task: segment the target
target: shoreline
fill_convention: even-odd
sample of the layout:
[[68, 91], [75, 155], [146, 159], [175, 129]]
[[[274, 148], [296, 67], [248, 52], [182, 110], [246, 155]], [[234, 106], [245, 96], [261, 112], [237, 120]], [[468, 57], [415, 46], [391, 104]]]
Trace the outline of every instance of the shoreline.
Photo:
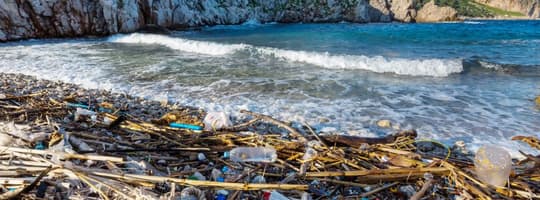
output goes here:
[[[69, 83], [59, 80], [51, 80], [39, 78], [33, 75], [29, 75], [18, 73], [8, 73], [0, 72], [0, 79], [4, 81], [4, 88], [6, 80], [10, 80], [14, 85], [8, 91], [0, 90], [0, 95], [7, 93], [11, 95], [25, 95], [30, 93], [34, 93], [41, 90], [46, 91], [50, 98], [62, 99], [67, 98], [74, 98], [73, 95], [80, 98], [85, 97], [88, 101], [83, 103], [90, 105], [97, 105], [101, 102], [113, 102], [117, 108], [122, 107], [123, 111], [132, 115], [141, 117], [140, 119], [144, 121], [150, 121], [158, 119], [167, 113], [176, 110], [189, 110], [192, 112], [198, 112], [202, 115], [206, 113], [203, 108], [194, 105], [190, 106], [184, 105], [180, 105], [175, 102], [161, 102], [155, 99], [98, 88], [86, 88], [79, 84], [73, 83]], [[385, 125], [381, 125], [378, 123], [387, 124], [393, 123], [390, 121], [383, 118], [374, 120], [377, 123], [372, 125], [384, 130], [389, 134], [396, 131], [404, 131], [400, 129], [396, 129], [390, 125], [385, 129]], [[518, 150], [514, 149], [507, 149], [512, 151], [511, 154], [514, 159], [521, 159], [525, 158], [522, 154], [517, 154]], [[329, 132], [319, 132], [323, 134], [347, 133], [354, 130], [343, 130], [335, 129], [335, 133]], [[230, 116], [233, 123], [241, 123], [242, 118], [242, 114], [239, 116]], [[0, 86], [2, 86], [2, 82], [0, 80]], [[430, 140], [430, 138], [422, 138]], [[471, 146], [466, 144], [469, 148]]]
[[[83, 39], [89, 39], [104, 38], [120, 34], [142, 33], [164, 35], [169, 35], [173, 32], [198, 31], [208, 27], [225, 26], [239, 26], [252, 24], [248, 20], [247, 22], [234, 24], [223, 24], [205, 25], [185, 27], [173, 27], [169, 28], [157, 25], [149, 25], [133, 31], [104, 34], [90, 34], [70, 36], [54, 37], [56, 36], [33, 37], [29, 37], [17, 39], [0, 40], [0, 44], [7, 44], [16, 42], [20, 42], [36, 40]], [[428, 24], [451, 23], [462, 23], [466, 21], [540, 21], [540, 18], [512, 17], [504, 18], [485, 18], [465, 17], [459, 18], [455, 20], [432, 22], [404, 22], [400, 21], [378, 22], [363, 22], [341, 21], [319, 22], [301, 22], [293, 23], [271, 22], [258, 22], [262, 25], [277, 24], [337, 24], [341, 23], [360, 24], [389, 24], [393, 23], [404, 24]]]
[[[56, 195], [72, 197], [70, 191], [74, 191], [79, 196], [88, 196], [157, 199], [178, 197], [188, 194], [202, 198], [212, 199], [220, 195], [238, 198], [259, 198], [265, 195], [279, 195], [298, 198], [302, 196], [325, 197], [329, 196], [395, 198], [422, 196], [430, 188], [439, 188], [427, 193], [435, 198], [482, 197], [497, 197], [540, 198], [540, 194], [525, 192], [525, 188], [537, 188], [533, 184], [534, 170], [526, 162], [513, 164], [508, 153], [506, 164], [515, 165], [516, 170], [511, 179], [527, 186], [518, 185], [500, 192], [474, 175], [474, 154], [466, 149], [466, 143], [450, 147], [433, 140], [418, 139], [415, 130], [404, 130], [378, 138], [337, 135], [319, 135], [306, 124], [299, 127], [268, 116], [248, 111], [240, 111], [253, 119], [232, 119], [230, 125], [206, 129], [206, 112], [198, 108], [180, 106], [98, 89], [85, 89], [75, 84], [38, 79], [34, 76], [0, 73], [0, 166], [16, 170], [14, 179], [10, 173], [0, 174], [0, 179], [7, 180], [7, 193], [0, 189], [0, 196], [21, 195], [28, 198]], [[248, 154], [233, 159], [236, 147], [264, 147], [273, 149], [277, 154], [266, 164], [236, 161], [245, 158]], [[67, 184], [56, 186], [56, 190], [47, 190], [48, 182], [69, 183], [79, 180], [91, 189], [86, 190]], [[328, 193], [327, 189], [337, 185], [353, 192]], [[476, 190], [466, 191], [471, 187], [483, 187], [488, 193]], [[526, 141], [533, 140], [531, 146], [535, 145], [533, 138], [523, 137], [516, 140]], [[400, 189], [396, 192], [389, 192], [384, 190], [395, 186]], [[32, 181], [33, 185], [26, 182], [15, 183], [24, 178]], [[462, 181], [464, 185], [456, 184], [452, 181]], [[180, 123], [183, 127], [172, 127]], [[11, 154], [8, 163], [6, 155]], [[464, 194], [454, 193], [463, 190]]]

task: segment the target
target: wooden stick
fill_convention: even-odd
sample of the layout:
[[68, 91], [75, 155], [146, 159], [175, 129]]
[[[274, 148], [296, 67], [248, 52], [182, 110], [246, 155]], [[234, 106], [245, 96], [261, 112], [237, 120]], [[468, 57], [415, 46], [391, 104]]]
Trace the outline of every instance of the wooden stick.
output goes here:
[[41, 180], [44, 177], [52, 170], [52, 167], [49, 167], [40, 173], [38, 177], [29, 185], [23, 188], [13, 191], [5, 193], [0, 195], [0, 199], [14, 199], [18, 198], [20, 194], [26, 193], [32, 190]]
[[360, 197], [366, 197], [372, 195], [381, 191], [387, 189], [396, 185], [400, 183], [398, 182], [393, 182], [395, 183], [388, 184], [384, 186], [380, 187], [365, 193], [361, 194]]
[[0, 98], [0, 101], [12, 100], [26, 98], [32, 97], [39, 96], [43, 95], [47, 93], [46, 91], [44, 91], [40, 92], [26, 95], [14, 96], [7, 97], [3, 98]]
[[424, 195], [429, 188], [431, 188], [432, 185], [434, 181], [434, 179], [430, 179], [425, 183], [424, 184], [421, 189], [410, 198], [410, 200], [420, 200]]
[[295, 129], [283, 122], [275, 119], [271, 117], [266, 115], [260, 114], [245, 110], [241, 110], [240, 112], [243, 113], [248, 114], [257, 118], [259, 118], [265, 121], [267, 121], [285, 129], [290, 132], [291, 136], [296, 138], [301, 142], [305, 142], [307, 141], [303, 135], [301, 134]]
[[247, 130], [247, 127], [256, 122], [260, 120], [260, 118], [255, 118], [247, 122], [240, 124], [235, 125], [231, 127], [226, 127], [219, 129], [216, 130], [218, 131], [225, 131], [236, 132], [244, 130]]
[[449, 169], [442, 167], [432, 167], [430, 168], [408, 168], [386, 169], [363, 170], [351, 171], [338, 171], [314, 172], [310, 172], [306, 173], [306, 177], [320, 177], [341, 176], [361, 176], [381, 174], [399, 174], [420, 173], [424, 173], [428, 172], [437, 175], [446, 175], [450, 173]]
[[363, 143], [372, 144], [386, 144], [395, 142], [395, 140], [399, 137], [416, 137], [417, 135], [416, 131], [414, 130], [409, 130], [407, 131], [403, 131], [396, 134], [386, 136], [386, 137], [377, 138], [367, 137], [350, 136], [344, 135], [332, 135], [322, 136], [322, 138], [330, 143], [335, 143], [344, 144], [353, 147], [360, 147]]
[[33, 109], [18, 111], [5, 113], [1, 115], [0, 116], [5, 115], [9, 116], [25, 114], [30, 113], [40, 113], [49, 111], [64, 110], [68, 108], [62, 107], [53, 107], [51, 108], [43, 108]]
[[288, 184], [261, 184], [239, 183], [229, 183], [209, 181], [204, 181], [184, 179], [164, 177], [132, 174], [126, 174], [120, 175], [107, 173], [97, 172], [87, 172], [96, 176], [106, 177], [120, 179], [128, 180], [135, 179], [158, 183], [163, 182], [173, 182], [180, 185], [185, 185], [206, 187], [221, 188], [233, 190], [245, 190], [243, 191], [252, 190], [274, 189], [281, 190], [300, 190], [304, 191], [308, 189], [308, 185]]
[[29, 154], [48, 155], [57, 155], [64, 159], [74, 159], [89, 160], [104, 161], [119, 162], [123, 162], [123, 158], [119, 157], [106, 156], [94, 155], [70, 154], [72, 153], [56, 152], [48, 151], [44, 150], [28, 149], [12, 147], [0, 146], [0, 152], [6, 151], [13, 152], [25, 153]]
[[324, 182], [328, 182], [338, 184], [350, 186], [363, 187], [370, 186], [367, 184], [357, 183], [355, 182], [343, 181], [332, 179], [327, 179], [329, 178], [322, 179], [311, 177], [309, 178], [305, 178], [308, 180], [316, 180]]
[[98, 183], [106, 187], [120, 195], [126, 199], [132, 200], [130, 199], [136, 199], [132, 197], [117, 189], [108, 184], [105, 183], [99, 180], [93, 178], [89, 176], [88, 176], [78, 173], [78, 175], [82, 176], [87, 179], [94, 182]]
[[324, 147], [328, 148], [328, 145], [319, 137], [317, 133], [315, 133], [309, 124], [306, 123], [308, 122], [303, 122], [304, 124], [304, 126], [306, 126], [310, 132]]

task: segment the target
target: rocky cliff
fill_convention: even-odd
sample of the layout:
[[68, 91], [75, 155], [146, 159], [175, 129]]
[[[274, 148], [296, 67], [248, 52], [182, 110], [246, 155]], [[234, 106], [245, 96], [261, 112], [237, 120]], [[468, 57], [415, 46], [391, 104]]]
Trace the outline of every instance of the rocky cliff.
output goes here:
[[479, 3], [480, 3], [497, 8], [508, 11], [512, 11], [521, 13], [530, 18], [540, 18], [540, 0], [474, 0]]
[[121, 32], [131, 32], [149, 24], [153, 24], [169, 28], [175, 28], [223, 24], [237, 24], [252, 20], [263, 22], [281, 22], [285, 23], [304, 22], [333, 22], [344, 21], [365, 23], [370, 22], [409, 21], [414, 20], [413, 0], [401, 0], [392, 2], [388, 0], [68, 0], [1, 0], [0, 5], [0, 41], [13, 40], [28, 38], [57, 37], [69, 37], [87, 35], [104, 35]]

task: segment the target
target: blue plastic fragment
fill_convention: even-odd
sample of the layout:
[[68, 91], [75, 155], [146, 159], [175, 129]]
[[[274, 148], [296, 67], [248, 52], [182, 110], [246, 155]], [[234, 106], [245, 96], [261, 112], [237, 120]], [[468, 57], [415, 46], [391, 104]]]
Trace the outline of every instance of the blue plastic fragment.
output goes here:
[[223, 166], [222, 171], [224, 173], [228, 172], [229, 170], [228, 166]]
[[45, 148], [45, 147], [42, 141], [38, 141], [36, 144], [35, 149], [40, 150], [44, 150]]
[[110, 109], [105, 108], [101, 107], [99, 107], [98, 110], [100, 112], [112, 113], [113, 111]]
[[225, 182], [225, 179], [222, 177], [217, 177], [216, 181], [219, 182]]
[[227, 198], [227, 196], [223, 194], [218, 194], [216, 200], [226, 200]]
[[89, 111], [90, 107], [91, 106], [82, 104], [71, 103], [67, 103], [67, 106], [72, 107], [77, 107], [85, 109], [88, 109]]
[[172, 122], [174, 123], [170, 123], [170, 127], [175, 128], [189, 129], [194, 130], [202, 130], [203, 128], [203, 127], [195, 125], [190, 124], [176, 123]]
[[229, 158], [230, 156], [230, 152], [226, 151], [228, 152], [224, 152], [223, 157], [225, 158]]

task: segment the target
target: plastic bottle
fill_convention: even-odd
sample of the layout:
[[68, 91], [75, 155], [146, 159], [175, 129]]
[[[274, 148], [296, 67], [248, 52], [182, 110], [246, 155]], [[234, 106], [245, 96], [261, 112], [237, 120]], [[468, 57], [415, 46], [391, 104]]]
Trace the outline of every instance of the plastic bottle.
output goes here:
[[485, 145], [477, 150], [474, 162], [476, 173], [479, 179], [489, 184], [496, 186], [504, 186], [508, 180], [511, 170], [512, 166], [512, 162], [510, 154], [505, 150], [499, 147], [491, 145]]
[[275, 162], [277, 158], [277, 154], [275, 149], [270, 147], [239, 147], [232, 149], [230, 152], [230, 159], [235, 162]]
[[180, 198], [182, 200], [198, 200], [202, 195], [202, 191], [192, 186], [189, 187], [185, 188], [181, 191]]

